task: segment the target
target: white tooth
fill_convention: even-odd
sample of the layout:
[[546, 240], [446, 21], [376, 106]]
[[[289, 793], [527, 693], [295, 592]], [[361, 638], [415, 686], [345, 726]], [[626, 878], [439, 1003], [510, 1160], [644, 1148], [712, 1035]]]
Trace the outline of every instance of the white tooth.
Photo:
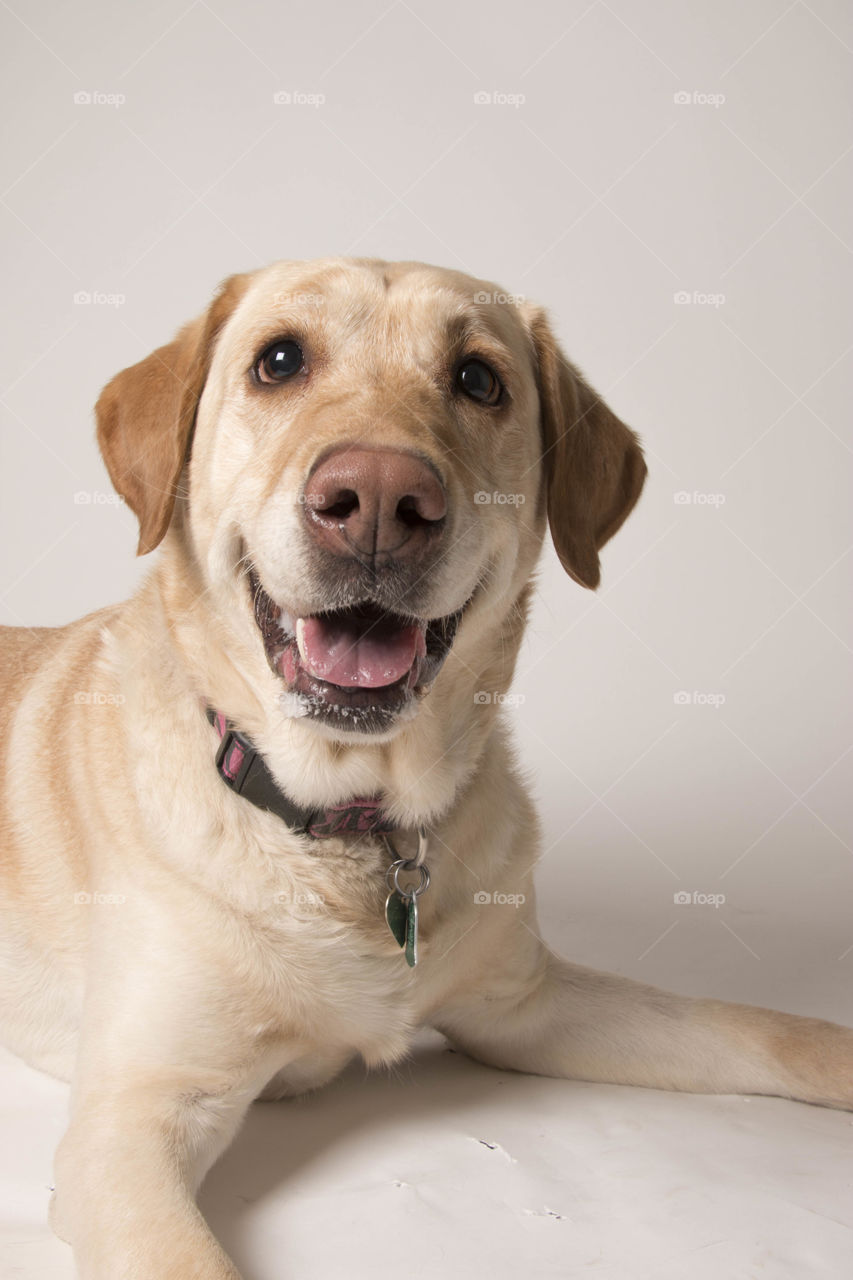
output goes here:
[[292, 615], [282, 607], [279, 610], [277, 622], [280, 628], [286, 633], [292, 635], [294, 632], [294, 620]]
[[304, 638], [305, 622], [304, 618], [298, 618], [295, 624], [295, 632], [297, 645], [300, 656], [303, 662], [307, 663]]

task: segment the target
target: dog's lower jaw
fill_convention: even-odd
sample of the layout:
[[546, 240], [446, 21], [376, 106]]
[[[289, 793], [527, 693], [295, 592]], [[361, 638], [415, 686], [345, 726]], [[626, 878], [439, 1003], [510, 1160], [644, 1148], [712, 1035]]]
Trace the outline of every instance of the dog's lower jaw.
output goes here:
[[280, 709], [290, 718], [303, 719], [334, 737], [349, 741], [363, 736], [383, 742], [417, 714], [419, 702], [429, 691], [450, 652], [466, 605], [452, 613], [429, 621], [391, 613], [371, 600], [298, 618], [271, 598], [250, 562], [247, 575], [252, 611], [269, 667], [284, 686], [279, 697]]

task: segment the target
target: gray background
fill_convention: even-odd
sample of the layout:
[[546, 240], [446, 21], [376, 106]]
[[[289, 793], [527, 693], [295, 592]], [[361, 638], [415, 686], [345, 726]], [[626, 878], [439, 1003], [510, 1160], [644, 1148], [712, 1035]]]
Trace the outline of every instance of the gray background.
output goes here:
[[[147, 566], [133, 560], [133, 518], [115, 504], [93, 441], [92, 405], [104, 381], [160, 343], [203, 306], [221, 276], [279, 258], [361, 253], [455, 265], [550, 306], [567, 350], [645, 441], [652, 475], [639, 509], [605, 554], [603, 589], [593, 598], [563, 576], [549, 547], [516, 683], [518, 732], [546, 814], [545, 926], [592, 960], [668, 981], [701, 948], [708, 978], [754, 998], [832, 1003], [808, 978], [825, 961], [831, 986], [850, 975], [851, 812], [848, 801], [851, 671], [849, 590], [851, 270], [845, 211], [850, 175], [850, 20], [842, 4], [547, 4], [483, 4], [274, 6], [199, 2], [181, 6], [49, 5], [4, 14], [10, 48], [3, 199], [6, 311], [3, 369], [3, 610], [8, 623], [57, 624], [127, 594]], [[676, 891], [726, 894], [725, 906], [675, 906]], [[677, 692], [725, 697], [724, 704], [673, 702]], [[275, 104], [277, 92], [325, 100]], [[517, 99], [477, 104], [477, 92]]]
[[[639, 508], [605, 553], [603, 587], [595, 597], [567, 580], [548, 547], [509, 714], [543, 810], [546, 838], [540, 873], [543, 934], [566, 955], [662, 984], [853, 1021], [851, 750], [850, 472], [851, 264], [849, 239], [851, 10], [832, 0], [699, 4], [614, 0], [572, 3], [335, 3], [47, 4], [27, 6], [2, 4], [5, 50], [3, 423], [3, 621], [55, 625], [129, 593], [142, 573], [131, 514], [115, 504], [93, 441], [92, 404], [106, 379], [162, 342], [203, 306], [220, 277], [279, 258], [347, 254], [420, 259], [461, 268], [549, 306], [568, 352], [645, 441], [652, 475]], [[722, 905], [675, 903], [676, 892], [725, 895]]]

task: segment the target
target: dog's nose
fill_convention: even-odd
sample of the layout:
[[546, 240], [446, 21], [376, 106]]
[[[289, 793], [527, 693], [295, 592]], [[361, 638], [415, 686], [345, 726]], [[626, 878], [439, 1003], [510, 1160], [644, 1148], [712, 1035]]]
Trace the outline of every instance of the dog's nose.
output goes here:
[[400, 559], [413, 558], [434, 542], [443, 530], [447, 508], [445, 488], [428, 462], [413, 454], [399, 450], [344, 447], [325, 457], [311, 474], [304, 490], [304, 510], [309, 529], [320, 543], [335, 552], [362, 556], [391, 555]]

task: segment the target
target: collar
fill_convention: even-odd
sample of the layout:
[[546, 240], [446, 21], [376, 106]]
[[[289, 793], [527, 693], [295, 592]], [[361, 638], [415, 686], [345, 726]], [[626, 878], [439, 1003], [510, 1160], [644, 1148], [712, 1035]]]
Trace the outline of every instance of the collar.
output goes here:
[[300, 806], [282, 791], [260, 753], [248, 737], [241, 733], [222, 714], [208, 707], [206, 713], [220, 740], [215, 759], [217, 772], [229, 788], [259, 808], [274, 812], [296, 833], [318, 838], [328, 838], [350, 833], [381, 835], [392, 832], [396, 827], [382, 812], [382, 799], [379, 795], [354, 797], [346, 802], [324, 808], [311, 808]]

